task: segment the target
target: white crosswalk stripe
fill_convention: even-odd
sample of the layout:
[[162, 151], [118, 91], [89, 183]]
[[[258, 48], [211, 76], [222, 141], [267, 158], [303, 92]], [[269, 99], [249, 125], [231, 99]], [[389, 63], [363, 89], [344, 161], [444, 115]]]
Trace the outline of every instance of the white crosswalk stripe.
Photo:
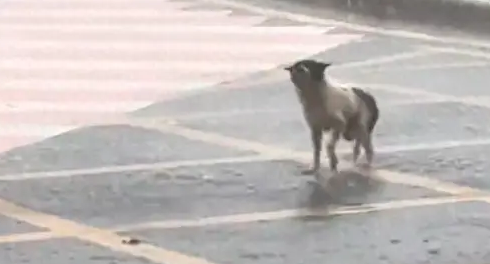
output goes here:
[[335, 27], [299, 26], [269, 26], [260, 24], [270, 18], [257, 15], [236, 15], [228, 9], [198, 10], [206, 1], [182, 2], [159, 0], [103, 0], [4, 0], [0, 12], [0, 110], [0, 152], [41, 140], [79, 127], [103, 122], [151, 104], [170, 95], [189, 90], [201, 89], [223, 81], [236, 79], [260, 71], [272, 69], [279, 65], [359, 39], [364, 36], [355, 34], [328, 34]]

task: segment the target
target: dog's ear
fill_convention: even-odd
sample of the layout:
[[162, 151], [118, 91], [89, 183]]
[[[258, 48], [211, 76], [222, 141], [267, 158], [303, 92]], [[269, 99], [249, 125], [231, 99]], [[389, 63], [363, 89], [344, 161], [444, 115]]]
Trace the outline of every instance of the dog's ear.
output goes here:
[[322, 71], [326, 71], [324, 70], [333, 64], [331, 63], [326, 63], [317, 61], [316, 64], [316, 66], [318, 70], [324, 72]]
[[326, 68], [332, 65], [332, 63], [327, 63], [315, 61], [315, 63], [311, 65], [310, 70], [312, 79], [316, 81], [322, 81], [324, 78], [324, 73]]

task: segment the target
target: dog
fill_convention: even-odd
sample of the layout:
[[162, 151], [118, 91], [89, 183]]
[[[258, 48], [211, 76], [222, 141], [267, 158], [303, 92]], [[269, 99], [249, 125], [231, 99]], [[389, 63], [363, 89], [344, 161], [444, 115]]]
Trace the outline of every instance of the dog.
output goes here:
[[353, 160], [355, 164], [360, 154], [360, 147], [363, 147], [369, 167], [373, 162], [374, 152], [372, 141], [372, 133], [379, 118], [379, 111], [375, 97], [359, 87], [338, 87], [332, 84], [325, 76], [325, 70], [333, 64], [309, 59], [296, 61], [293, 65], [284, 68], [290, 74], [290, 79], [294, 86], [303, 109], [303, 115], [309, 127], [313, 149], [313, 163], [312, 168], [303, 171], [302, 174], [313, 174], [319, 171], [321, 147], [324, 132], [332, 132], [330, 140], [326, 147], [331, 171], [337, 172], [338, 159], [335, 152], [336, 145], [341, 136], [348, 141], [355, 140], [353, 151]]

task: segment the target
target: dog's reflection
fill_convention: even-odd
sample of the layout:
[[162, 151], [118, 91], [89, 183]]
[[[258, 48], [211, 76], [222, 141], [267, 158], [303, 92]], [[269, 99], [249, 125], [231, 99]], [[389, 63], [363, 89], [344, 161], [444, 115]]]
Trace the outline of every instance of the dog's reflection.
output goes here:
[[304, 206], [311, 208], [325, 208], [330, 205], [344, 206], [351, 205], [360, 205], [366, 202], [369, 195], [378, 191], [382, 188], [382, 183], [371, 176], [369, 171], [362, 170], [351, 168], [353, 169], [345, 169], [333, 174], [327, 170], [320, 170], [315, 176], [316, 180], [308, 182], [306, 197]]

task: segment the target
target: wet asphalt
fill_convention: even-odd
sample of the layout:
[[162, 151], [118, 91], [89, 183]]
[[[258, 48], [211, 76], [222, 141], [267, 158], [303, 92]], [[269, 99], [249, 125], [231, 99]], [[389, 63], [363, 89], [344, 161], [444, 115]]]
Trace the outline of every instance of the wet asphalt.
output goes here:
[[[313, 178], [299, 173], [308, 164], [288, 157], [265, 157], [268, 147], [276, 147], [308, 157], [311, 148], [308, 135], [294, 91], [283, 71], [277, 69], [248, 78], [234, 81], [174, 100], [160, 102], [130, 114], [127, 123], [86, 127], [2, 154], [0, 160], [1, 197], [26, 207], [96, 227], [113, 230], [157, 246], [205, 259], [215, 264], [282, 263], [394, 263], [481, 264], [490, 262], [490, 204], [477, 199], [428, 205], [423, 204], [424, 199], [447, 197], [446, 193], [427, 188], [383, 181], [373, 176], [346, 171], [338, 177], [323, 173], [331, 187], [324, 189]], [[380, 121], [374, 132], [376, 150], [375, 168], [426, 177], [486, 191], [490, 190], [490, 121], [490, 61], [487, 56], [461, 54], [457, 51], [424, 53], [426, 42], [368, 34], [361, 40], [313, 56], [337, 63], [327, 74], [337, 81], [361, 86], [377, 96], [381, 110]], [[0, 244], [0, 263], [150, 263], [145, 260], [118, 253], [71, 238], [52, 238], [44, 240]], [[224, 137], [216, 140], [190, 133], [169, 132], [138, 126], [136, 122], [160, 122]], [[279, 212], [301, 208], [324, 209], [324, 216], [279, 217], [267, 220], [263, 212]], [[46, 231], [0, 216], [0, 234]], [[245, 148], [248, 143], [260, 143], [264, 153]], [[49, 178], [38, 172], [72, 170]], [[349, 160], [349, 146], [341, 145], [342, 157]], [[412, 200], [413, 206], [396, 205], [401, 200]], [[245, 140], [243, 144], [225, 142], [226, 138]], [[337, 33], [363, 33], [340, 28]], [[159, 227], [144, 225], [149, 222], [164, 223]], [[385, 209], [369, 211], [382, 203]], [[395, 60], [401, 54], [416, 54]], [[25, 173], [34, 173], [28, 180]], [[188, 221], [205, 218], [209, 221]], [[431, 47], [451, 47], [440, 44]]]

